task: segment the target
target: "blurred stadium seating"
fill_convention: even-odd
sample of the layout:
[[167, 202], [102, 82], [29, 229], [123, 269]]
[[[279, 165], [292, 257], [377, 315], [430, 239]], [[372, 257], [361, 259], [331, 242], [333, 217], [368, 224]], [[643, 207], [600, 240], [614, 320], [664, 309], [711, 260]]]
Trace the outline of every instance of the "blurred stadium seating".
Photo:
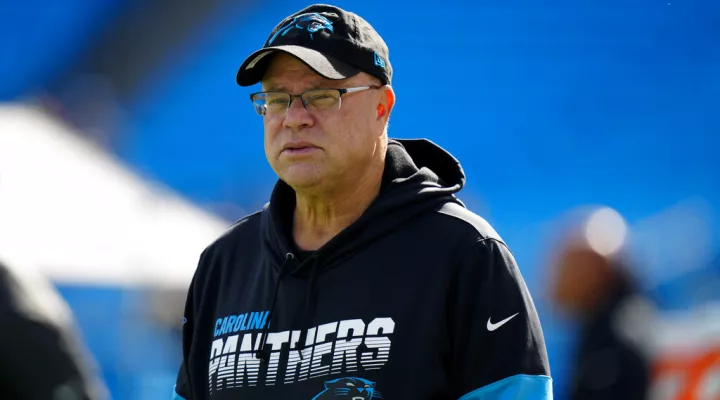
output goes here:
[[[720, 366], [717, 315], [720, 294], [720, 54], [720, 2], [709, 0], [674, 1], [534, 2], [526, 0], [475, 2], [453, 0], [441, 3], [427, 1], [378, 3], [344, 0], [335, 3], [365, 16], [384, 36], [390, 48], [398, 101], [390, 122], [391, 137], [428, 137], [460, 158], [469, 180], [461, 198], [494, 225], [515, 253], [538, 304], [549, 347], [558, 400], [563, 399], [574, 334], [573, 324], [557, 316], [544, 297], [551, 244], [567, 212], [581, 206], [605, 205], [620, 212], [628, 224], [629, 240], [647, 295], [658, 304], [657, 399], [718, 398], [679, 394], [691, 384], [676, 371], [692, 369], [706, 357], [715, 363], [690, 379], [698, 390], [717, 397]], [[185, 291], [201, 249], [235, 219], [263, 205], [275, 180], [262, 152], [262, 122], [253, 112], [245, 90], [234, 85], [234, 72], [245, 55], [259, 47], [279, 19], [309, 3], [297, 1], [175, 1], [171, 7], [161, 0], [56, 0], [52, 2], [0, 0], [0, 256], [32, 262], [52, 278], [73, 309], [115, 399], [167, 399], [179, 360], [178, 328]]]

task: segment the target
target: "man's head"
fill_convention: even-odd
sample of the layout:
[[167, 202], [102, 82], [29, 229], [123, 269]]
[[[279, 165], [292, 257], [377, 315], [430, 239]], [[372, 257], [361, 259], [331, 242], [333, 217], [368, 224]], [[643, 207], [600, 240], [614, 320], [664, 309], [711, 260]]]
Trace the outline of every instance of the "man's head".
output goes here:
[[611, 208], [605, 207], [584, 207], [570, 213], [567, 224], [561, 231], [561, 235], [551, 250], [553, 259], [549, 286], [551, 298], [559, 309], [570, 315], [579, 316], [590, 315], [610, 298], [630, 287], [632, 281], [627, 258], [627, 226], [621, 215]]
[[353, 184], [365, 177], [369, 169], [378, 167], [384, 159], [387, 142], [386, 125], [395, 100], [390, 85], [392, 73], [385, 43], [370, 25], [358, 16], [332, 6], [316, 5], [300, 11], [288, 17], [275, 28], [268, 38], [264, 47], [247, 58], [238, 71], [237, 81], [242, 87], [262, 82], [262, 91], [251, 95], [256, 111], [263, 116], [265, 132], [265, 150], [269, 163], [280, 178], [297, 190], [324, 191]]
[[330, 5], [317, 4], [305, 8], [287, 17], [276, 26], [268, 37], [262, 48], [249, 55], [239, 69], [235, 80], [241, 86], [250, 86], [261, 81], [274, 54], [287, 53], [300, 59], [320, 75], [333, 80], [349, 78], [362, 71], [378, 78], [384, 86], [392, 83], [392, 67], [389, 60], [389, 50], [383, 39], [368, 22], [358, 15]]

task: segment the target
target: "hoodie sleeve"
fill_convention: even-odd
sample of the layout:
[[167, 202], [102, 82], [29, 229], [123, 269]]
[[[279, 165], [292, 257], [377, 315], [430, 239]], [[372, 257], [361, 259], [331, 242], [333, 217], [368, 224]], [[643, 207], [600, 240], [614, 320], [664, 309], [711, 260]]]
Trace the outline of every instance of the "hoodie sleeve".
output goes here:
[[199, 388], [193, 384], [201, 377], [193, 376], [194, 371], [190, 356], [194, 335], [199, 305], [198, 302], [202, 295], [202, 283], [207, 277], [205, 276], [210, 250], [208, 246], [200, 255], [196, 270], [189, 286], [184, 307], [184, 311], [182, 325], [182, 360], [178, 370], [176, 381], [172, 393], [171, 400], [198, 400], [198, 392]]
[[188, 291], [185, 308], [182, 329], [182, 361], [178, 373], [171, 400], [192, 400], [192, 394], [190, 372], [188, 363], [190, 350], [190, 346], [192, 342], [194, 314], [194, 286], [195, 280], [193, 279]]
[[187, 369], [184, 360], [180, 366], [175, 386], [172, 395], [171, 400], [188, 400], [191, 398], [189, 394], [190, 392], [189, 385], [189, 381], [186, 369]]
[[509, 400], [513, 399], [534, 400], [549, 400], [553, 398], [548, 359], [541, 326], [533, 301], [513, 256], [503, 242], [493, 238], [480, 240], [467, 252], [462, 254], [451, 303], [451, 325], [452, 329], [454, 386], [456, 390], [456, 396], [462, 400]]

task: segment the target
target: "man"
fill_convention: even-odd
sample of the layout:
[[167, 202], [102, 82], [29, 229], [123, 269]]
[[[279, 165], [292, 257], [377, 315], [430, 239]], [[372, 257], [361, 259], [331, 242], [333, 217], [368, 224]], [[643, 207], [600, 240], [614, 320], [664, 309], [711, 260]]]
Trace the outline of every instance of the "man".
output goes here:
[[179, 399], [324, 399], [337, 397], [355, 399], [552, 399], [552, 388], [544, 340], [535, 307], [510, 251], [486, 221], [468, 211], [455, 196], [466, 180], [457, 159], [427, 140], [388, 140], [386, 127], [395, 102], [388, 48], [375, 30], [359, 16], [329, 5], [312, 5], [284, 19], [271, 33], [263, 48], [248, 57], [237, 72], [237, 84], [246, 87], [262, 81], [262, 91], [250, 95], [256, 111], [264, 120], [266, 157], [279, 178], [266, 208], [241, 220], [203, 252], [187, 298], [182, 361], [175, 392]]
[[574, 400], [642, 400], [648, 398], [650, 372], [647, 343], [652, 339], [647, 329], [652, 326], [652, 304], [641, 295], [638, 284], [629, 267], [625, 239], [624, 222], [616, 212], [608, 208], [600, 208], [584, 218], [558, 242], [557, 257], [549, 287], [552, 287], [552, 299], [559, 311], [577, 321], [580, 326], [579, 339], [575, 354], [570, 382], [570, 398]]
[[93, 371], [91, 360], [76, 332], [70, 310], [51, 285], [41, 276], [33, 272], [28, 266], [16, 267], [0, 263], [0, 340], [0, 399], [46, 400], [94, 400], [107, 398], [106, 390]]

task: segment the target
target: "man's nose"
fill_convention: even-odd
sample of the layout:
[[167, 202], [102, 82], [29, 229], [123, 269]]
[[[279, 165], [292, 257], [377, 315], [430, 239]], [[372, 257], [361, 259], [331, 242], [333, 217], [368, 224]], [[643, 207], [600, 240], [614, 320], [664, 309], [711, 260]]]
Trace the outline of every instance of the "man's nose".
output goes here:
[[284, 124], [287, 127], [296, 131], [313, 125], [313, 119], [311, 114], [304, 106], [302, 99], [298, 98], [293, 98], [286, 112]]

